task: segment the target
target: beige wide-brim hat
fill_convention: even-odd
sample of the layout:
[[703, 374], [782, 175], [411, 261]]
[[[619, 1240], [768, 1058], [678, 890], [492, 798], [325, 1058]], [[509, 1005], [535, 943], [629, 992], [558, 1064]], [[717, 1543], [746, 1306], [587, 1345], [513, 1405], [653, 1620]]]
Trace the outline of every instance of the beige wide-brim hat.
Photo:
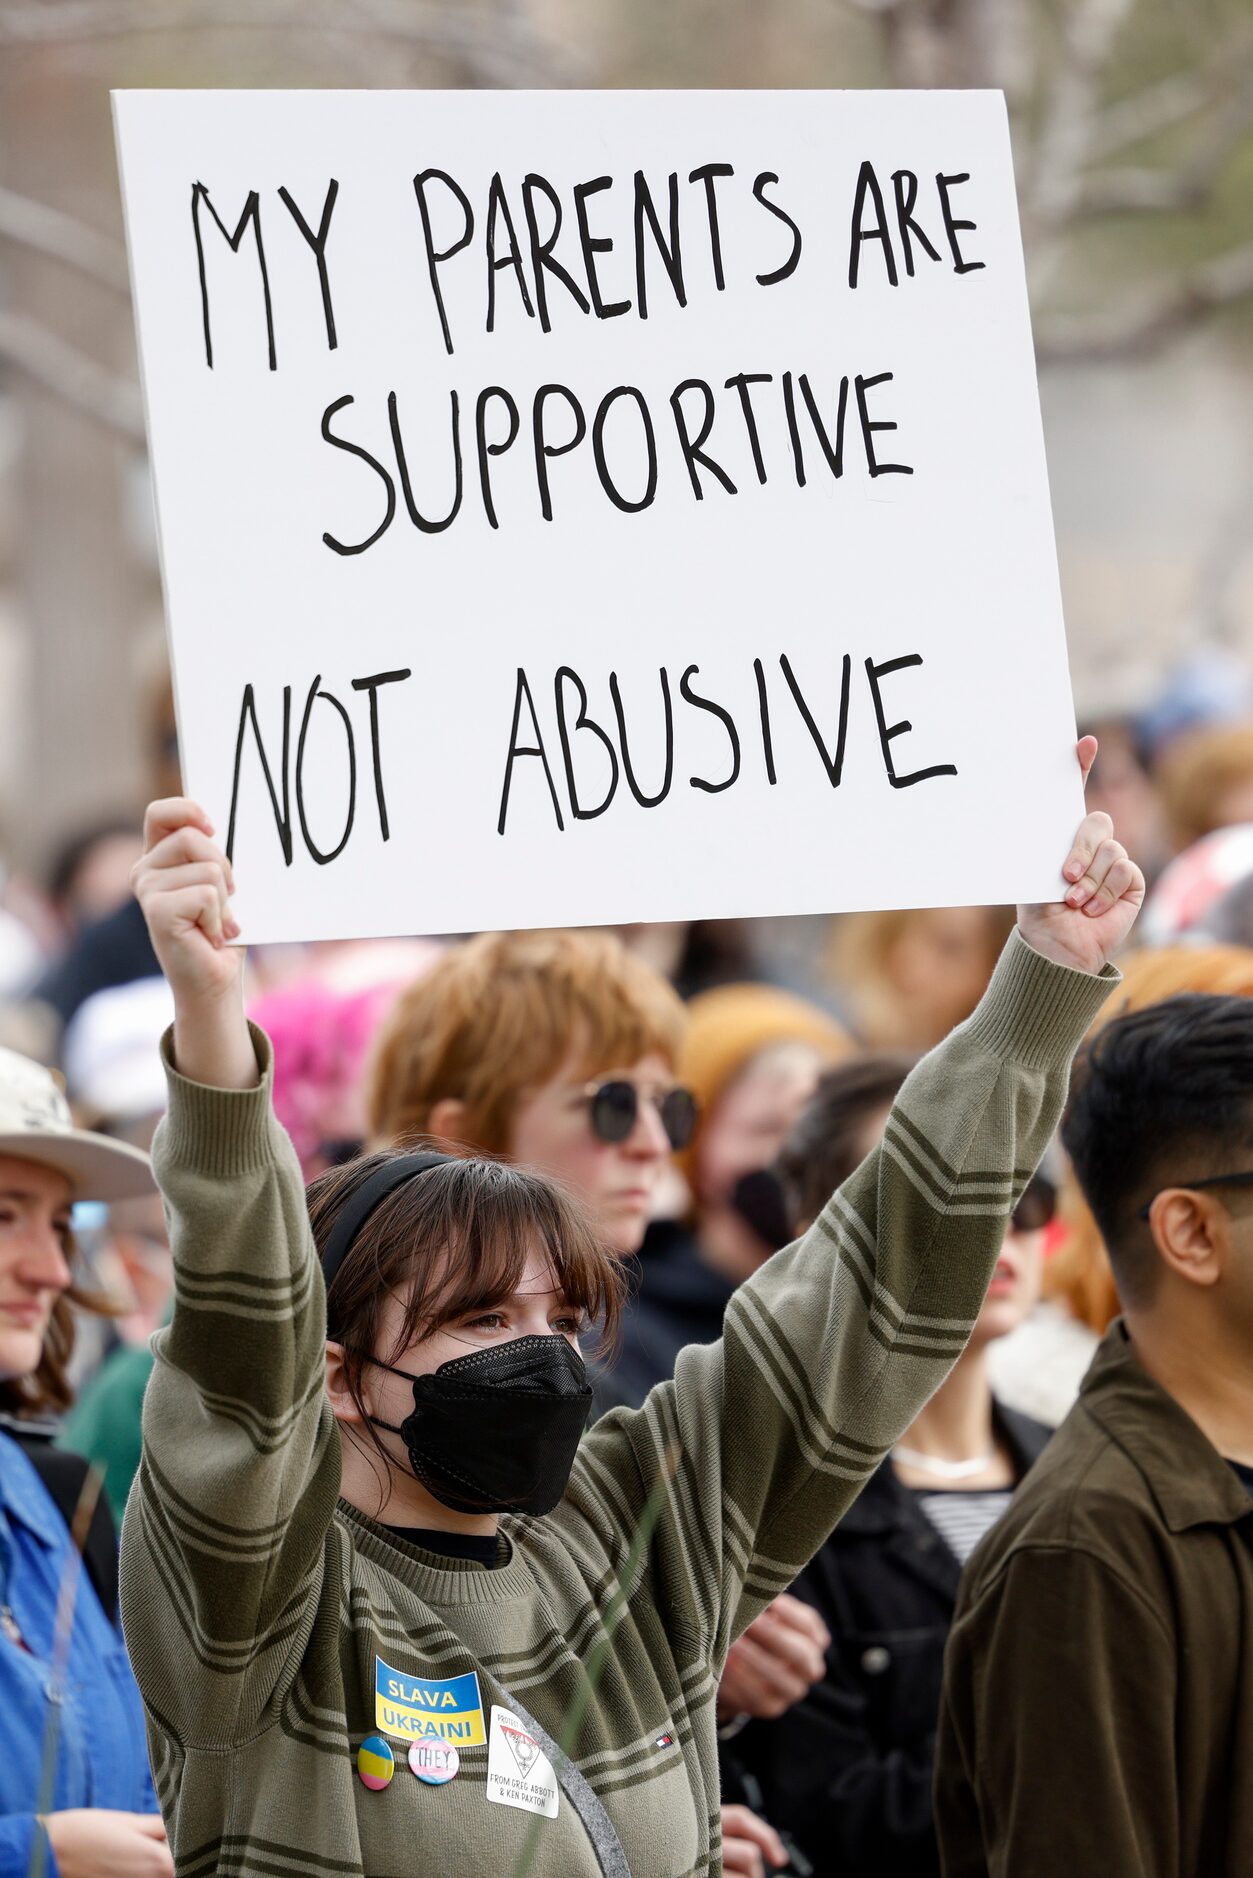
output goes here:
[[34, 1061], [8, 1049], [0, 1049], [0, 1154], [52, 1167], [70, 1179], [76, 1199], [107, 1202], [151, 1194], [155, 1183], [148, 1156], [135, 1147], [75, 1127], [67, 1101], [52, 1074]]

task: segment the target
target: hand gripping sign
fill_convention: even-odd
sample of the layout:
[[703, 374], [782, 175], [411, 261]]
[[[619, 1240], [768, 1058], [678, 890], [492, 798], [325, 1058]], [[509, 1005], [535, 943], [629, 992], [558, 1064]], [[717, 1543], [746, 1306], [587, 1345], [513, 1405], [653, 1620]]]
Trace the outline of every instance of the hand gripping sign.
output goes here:
[[115, 103], [186, 781], [230, 840], [246, 938], [265, 940], [1050, 898], [1080, 809], [1070, 695], [1005, 110], [994, 93], [161, 93], [118, 93]]

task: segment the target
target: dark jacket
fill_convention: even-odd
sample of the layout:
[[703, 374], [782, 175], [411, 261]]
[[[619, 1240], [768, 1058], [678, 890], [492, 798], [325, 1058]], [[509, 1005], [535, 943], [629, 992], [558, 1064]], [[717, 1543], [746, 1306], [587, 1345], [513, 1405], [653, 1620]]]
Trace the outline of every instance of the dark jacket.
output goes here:
[[81, 930], [72, 941], [68, 952], [50, 966], [33, 990], [31, 997], [52, 1007], [66, 1027], [82, 1005], [97, 992], [158, 974], [160, 970], [139, 902], [129, 896], [122, 906], [101, 920]]
[[1076, 1404], [1007, 1514], [974, 1557], [962, 1587], [948, 1653], [937, 1766], [937, 1821], [945, 1878], [1246, 1878], [1253, 1870], [1253, 1497], [1187, 1414], [1139, 1365], [1122, 1324], [1116, 1320], [1097, 1352]]
[[[756, 1777], [767, 1817], [799, 1845], [820, 1878], [931, 1878], [940, 1870], [932, 1820], [933, 1765], [944, 1650], [958, 1591], [960, 1565], [888, 1461], [878, 1469], [792, 1590], [820, 1611], [832, 1635], [825, 1679], [778, 1721], [750, 1724], [723, 1750], [725, 1798], [735, 1783], [737, 1764]], [[1011, 1450], [1019, 1479], [1042, 1453], [1051, 1431], [998, 1405], [995, 1422]]]
[[[74, 1529], [89, 1471], [89, 1459], [54, 1446], [59, 1431], [55, 1423], [25, 1420], [0, 1414], [0, 1430], [12, 1438], [27, 1457], [68, 1528]], [[82, 1549], [85, 1567], [109, 1622], [118, 1626], [118, 1546], [117, 1533], [108, 1500], [103, 1494], [96, 1498]]]
[[629, 1305], [623, 1316], [619, 1344], [612, 1361], [595, 1380], [598, 1413], [618, 1404], [638, 1409], [655, 1383], [672, 1378], [679, 1351], [690, 1344], [709, 1344], [722, 1336], [724, 1315], [735, 1288], [701, 1258], [698, 1242], [688, 1227], [678, 1221], [656, 1221], [649, 1226], [638, 1259], [638, 1276]]

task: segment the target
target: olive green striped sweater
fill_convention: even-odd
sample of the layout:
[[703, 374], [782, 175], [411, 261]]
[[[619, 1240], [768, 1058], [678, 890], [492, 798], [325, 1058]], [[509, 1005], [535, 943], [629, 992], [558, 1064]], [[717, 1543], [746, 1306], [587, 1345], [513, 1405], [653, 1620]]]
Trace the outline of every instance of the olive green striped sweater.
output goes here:
[[[148, 1710], [153, 1766], [180, 1878], [273, 1878], [349, 1874], [510, 1878], [525, 1853], [536, 1878], [591, 1878], [600, 1869], [589, 1833], [563, 1795], [553, 1819], [489, 1801], [482, 1724], [514, 1698], [555, 1740], [582, 1710], [570, 1755], [612, 1820], [634, 1878], [719, 1871], [719, 1803], [714, 1714], [717, 1677], [732, 1637], [798, 1572], [961, 1351], [995, 1262], [1007, 1213], [1055, 1127], [1072, 1052], [1117, 974], [1099, 980], [1049, 964], [1014, 935], [979, 1011], [908, 1078], [879, 1149], [835, 1197], [803, 1241], [779, 1254], [735, 1294], [721, 1343], [689, 1348], [640, 1412], [612, 1411], [584, 1439], [565, 1500], [548, 1518], [503, 1520], [510, 1557], [495, 1569], [441, 1559], [408, 1546], [338, 1499], [340, 1443], [323, 1389], [324, 1298], [294, 1153], [271, 1113], [266, 1041], [257, 1034], [264, 1079], [254, 1092], [213, 1091], [170, 1075], [171, 1103], [155, 1152], [176, 1248], [177, 1298], [145, 1402], [143, 1465], [124, 1520], [122, 1594], [127, 1640]], [[444, 1787], [420, 1784], [406, 1766], [404, 1702], [429, 1705], [460, 1750], [460, 1775]], [[355, 1775], [356, 1749], [381, 1723], [395, 1731], [397, 1773], [385, 1791], [369, 1791]], [[648, 1545], [631, 1553], [642, 1510], [668, 1476]]]

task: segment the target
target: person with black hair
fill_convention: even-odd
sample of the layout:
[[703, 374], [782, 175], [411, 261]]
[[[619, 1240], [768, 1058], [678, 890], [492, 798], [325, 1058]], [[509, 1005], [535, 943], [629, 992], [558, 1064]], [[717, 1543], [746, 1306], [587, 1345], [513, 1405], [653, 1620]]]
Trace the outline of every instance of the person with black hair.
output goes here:
[[947, 1658], [937, 1771], [937, 1821], [946, 1878], [981, 1874], [1233, 1878], [1253, 1870], [1253, 1785], [1246, 1776], [1253, 1743], [1253, 1005], [1243, 998], [1185, 994], [1114, 1020], [1081, 1057], [1062, 1138], [1107, 1245], [1123, 1308], [1098, 1350], [1075, 1408], [965, 1575]]
[[[989, 1350], [1022, 1321], [1038, 1297], [1054, 1189], [1038, 1174], [1029, 1182], [1010, 1217], [990, 1289], [962, 1355], [791, 1589], [821, 1615], [830, 1637], [823, 1678], [778, 1720], [750, 1723], [723, 1747], [724, 1790], [742, 1790], [802, 1852], [814, 1878], [934, 1878], [939, 1871], [931, 1797], [944, 1651], [963, 1563], [978, 1540], [1002, 1516], [1017, 1486], [1047, 1444], [1049, 1429], [996, 1404], [989, 1377]], [[774, 1166], [794, 1230], [800, 1233], [882, 1140], [893, 1103], [914, 1064], [908, 1056], [866, 1055], [828, 1071], [787, 1137]]]
[[130, 899], [129, 874], [142, 849], [142, 831], [132, 817], [113, 815], [78, 829], [58, 847], [47, 872], [48, 899], [69, 940], [87, 927], [109, 916]]

